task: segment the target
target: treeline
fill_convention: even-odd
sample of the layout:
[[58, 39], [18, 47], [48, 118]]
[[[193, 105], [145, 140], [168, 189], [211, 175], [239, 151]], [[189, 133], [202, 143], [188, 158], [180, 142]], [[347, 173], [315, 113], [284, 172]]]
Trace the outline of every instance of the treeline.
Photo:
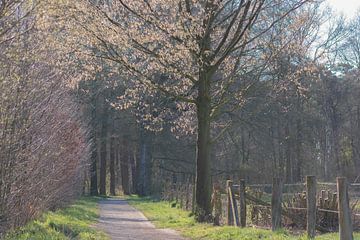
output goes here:
[[[334, 72], [322, 68], [319, 79], [303, 78], [300, 86], [287, 86], [286, 90], [278, 91], [284, 83], [279, 81], [274, 85], [268, 82], [259, 82], [251, 100], [238, 111], [231, 114], [232, 124], [214, 144], [212, 155], [213, 166], [211, 171], [212, 179], [224, 183], [226, 179], [238, 179], [243, 178], [253, 183], [270, 183], [273, 176], [282, 176], [287, 183], [294, 183], [303, 181], [304, 176], [311, 174], [318, 176], [322, 181], [331, 181], [337, 176], [346, 176], [353, 181], [358, 181], [360, 160], [358, 151], [360, 138], [359, 129], [360, 115], [359, 94], [360, 86], [358, 69], [341, 63]], [[86, 110], [86, 114], [93, 119], [91, 127], [97, 148], [93, 148], [91, 175], [88, 180], [88, 190], [93, 194], [116, 194], [123, 193], [156, 194], [161, 195], [166, 184], [193, 184], [195, 177], [196, 135], [184, 135], [171, 131], [171, 123], [164, 124], [161, 131], [148, 131], [142, 114], [137, 113], [137, 109], [120, 110], [116, 109], [117, 96], [123, 93], [122, 87], [110, 87], [113, 83], [103, 76], [101, 80], [85, 81], [80, 83], [78, 91]], [[154, 104], [169, 104], [160, 100]]]
[[[118, 110], [116, 104], [118, 95], [124, 91], [124, 85], [120, 85], [115, 81], [116, 77], [110, 77], [105, 69], [103, 72], [96, 75], [94, 79], [89, 79], [79, 82], [77, 90], [77, 96], [83, 107], [82, 111], [89, 120], [90, 134], [93, 144], [91, 150], [91, 162], [89, 174], [86, 179], [85, 192], [92, 195], [104, 195], [137, 194], [141, 195], [162, 194], [162, 184], [167, 181], [172, 181], [173, 172], [191, 174], [191, 183], [194, 179], [194, 157], [195, 149], [194, 138], [178, 139], [170, 130], [169, 126], [159, 132], [150, 131], [142, 114], [136, 114], [131, 110]], [[191, 164], [185, 169], [181, 167], [175, 170], [170, 163]], [[160, 172], [168, 175], [160, 174]]]
[[44, 2], [32, 1], [6, 0], [0, 2], [0, 239], [4, 232], [15, 227], [23, 225], [32, 219], [39, 216], [43, 211], [63, 206], [79, 196], [83, 191], [84, 178], [88, 168], [88, 161], [91, 147], [88, 131], [86, 126], [81, 118], [79, 105], [70, 84], [75, 75], [72, 68], [67, 65], [63, 54], [55, 48], [56, 44], [55, 35], [59, 35], [59, 29], [53, 26], [49, 29], [52, 20], [43, 15], [41, 11], [52, 11]]
[[270, 1], [263, 0], [225, 1], [140, 1], [134, 0], [114, 1], [44, 1], [8, 0], [0, 2], [0, 178], [0, 211], [1, 231], [24, 223], [47, 209], [55, 208], [82, 193], [96, 195], [129, 193], [167, 195], [164, 191], [176, 190], [175, 185], [192, 185], [194, 211], [199, 221], [211, 221], [211, 197], [213, 183], [231, 179], [235, 181], [241, 178], [253, 183], [269, 182], [273, 176], [282, 177], [287, 182], [300, 182], [306, 174], [316, 174], [321, 180], [330, 180], [342, 174], [353, 181], [359, 181], [360, 163], [360, 104], [359, 100], [360, 40], [360, 17], [349, 20], [334, 15], [318, 1], [302, 0]]
[[[244, 178], [252, 182], [269, 182], [273, 176], [280, 176], [287, 182], [300, 182], [306, 174], [316, 174], [321, 180], [330, 180], [337, 176], [343, 175], [354, 181], [358, 180], [360, 164], [359, 153], [359, 103], [358, 99], [359, 75], [359, 17], [349, 20], [335, 15], [319, 1], [269, 1], [255, 0], [251, 1], [165, 1], [136, 1], [104, 2], [82, 1], [76, 6], [82, 17], [77, 19], [85, 26], [83, 34], [93, 41], [90, 48], [83, 49], [87, 56], [95, 56], [97, 69], [88, 82], [80, 84], [79, 91], [88, 93], [86, 105], [87, 115], [94, 119], [92, 136], [97, 146], [93, 153], [90, 189], [95, 194], [99, 188], [101, 194], [106, 193], [106, 175], [110, 172], [111, 185], [117, 184], [128, 192], [130, 184], [134, 192], [145, 193], [138, 186], [147, 186], [147, 193], [162, 193], [165, 184], [180, 182], [187, 184], [191, 181], [195, 186], [195, 210], [198, 221], [207, 221], [211, 211], [210, 201], [213, 181]], [[114, 155], [117, 162], [117, 171], [112, 170]], [[103, 105], [93, 108], [100, 98]], [[94, 99], [99, 89], [106, 89]], [[101, 81], [104, 87], [93, 87]]]

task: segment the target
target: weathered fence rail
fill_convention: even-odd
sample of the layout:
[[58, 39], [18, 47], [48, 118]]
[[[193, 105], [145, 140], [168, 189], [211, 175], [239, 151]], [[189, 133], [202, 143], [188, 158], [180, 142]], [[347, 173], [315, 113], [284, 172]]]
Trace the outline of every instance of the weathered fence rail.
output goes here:
[[[265, 209], [271, 216], [271, 229], [274, 231], [282, 227], [282, 217], [286, 217], [299, 226], [305, 225], [307, 234], [310, 238], [315, 237], [316, 231], [325, 232], [334, 231], [326, 226], [338, 225], [340, 240], [353, 240], [353, 223], [360, 215], [353, 211], [349, 204], [349, 187], [354, 187], [360, 189], [360, 184], [348, 184], [346, 178], [338, 177], [336, 183], [329, 183], [317, 182], [315, 176], [306, 176], [306, 183], [294, 184], [284, 184], [280, 178], [274, 178], [272, 184], [252, 184], [246, 185], [243, 179], [238, 185], [229, 180], [227, 182], [226, 189], [228, 202], [227, 207], [227, 224], [236, 226], [245, 227], [246, 225], [247, 204], [261, 209]], [[284, 204], [282, 200], [284, 193], [291, 192], [291, 187], [305, 188], [303, 192], [294, 194], [298, 197], [299, 204], [293, 206]], [[246, 190], [261, 188], [269, 195], [271, 192], [271, 201], [266, 201]], [[327, 191], [322, 189], [318, 192], [317, 186], [330, 186], [337, 190], [335, 193], [330, 190]], [[302, 214], [293, 214], [294, 211]]]
[[[316, 232], [330, 232], [339, 231], [340, 239], [352, 239], [352, 230], [360, 230], [360, 208], [355, 209], [354, 207], [358, 202], [353, 199], [360, 199], [360, 184], [348, 184], [343, 178], [338, 178], [336, 183], [331, 183], [317, 182], [315, 177], [309, 176], [304, 183], [290, 184], [285, 184], [279, 179], [274, 179], [273, 184], [247, 184], [244, 180], [240, 180], [238, 185], [231, 181], [227, 181], [226, 188], [221, 188], [221, 184], [215, 184], [212, 203], [214, 209], [213, 213], [215, 225], [224, 224], [232, 225], [242, 227], [253, 225], [269, 228], [275, 230], [282, 227], [297, 231], [302, 230], [306, 231], [309, 237], [313, 237]], [[172, 205], [180, 207], [187, 210], [193, 210], [194, 204], [194, 187], [190, 181], [181, 182], [174, 184], [169, 181], [165, 184], [162, 199], [171, 201]], [[348, 203], [350, 198], [351, 204]]]

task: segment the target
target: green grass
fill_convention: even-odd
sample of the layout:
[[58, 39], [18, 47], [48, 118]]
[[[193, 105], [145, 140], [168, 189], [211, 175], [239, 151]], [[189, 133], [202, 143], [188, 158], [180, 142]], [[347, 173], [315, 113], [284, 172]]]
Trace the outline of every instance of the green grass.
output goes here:
[[[235, 227], [224, 226], [220, 227], [215, 227], [209, 224], [201, 224], [196, 222], [194, 218], [190, 216], [190, 212], [182, 210], [178, 208], [173, 208], [169, 202], [157, 201], [150, 198], [140, 198], [136, 196], [128, 197], [128, 202], [135, 207], [144, 213], [147, 218], [154, 223], [157, 228], [169, 228], [177, 230], [184, 236], [193, 239], [222, 240], [234, 240], [238, 239], [245, 240], [261, 239], [268, 240], [303, 240], [308, 239], [304, 236], [293, 236], [285, 231], [281, 231], [274, 233], [268, 230], [253, 228], [246, 228], [242, 229]], [[326, 234], [317, 237], [316, 240], [334, 240], [339, 239], [337, 234]], [[360, 240], [360, 233], [355, 234], [355, 239]]]
[[105, 240], [109, 239], [104, 233], [92, 227], [96, 222], [99, 216], [97, 203], [101, 198], [89, 197], [84, 197], [77, 201], [72, 205], [66, 208], [52, 212], [48, 212], [44, 214], [37, 220], [31, 222], [25, 226], [10, 233], [5, 237], [5, 240], [64, 240], [68, 239], [91, 240]]

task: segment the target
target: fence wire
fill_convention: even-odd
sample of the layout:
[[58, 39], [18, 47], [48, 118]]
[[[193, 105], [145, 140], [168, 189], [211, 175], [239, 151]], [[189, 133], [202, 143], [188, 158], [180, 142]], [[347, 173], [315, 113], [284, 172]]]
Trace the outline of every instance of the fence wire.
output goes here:
[[[306, 230], [307, 208], [306, 186], [304, 182], [298, 184], [284, 184], [282, 198], [282, 226], [287, 229], [297, 231]], [[246, 184], [246, 191], [247, 215], [247, 221], [248, 225], [264, 228], [271, 228], [271, 208], [272, 184]], [[317, 229], [326, 232], [334, 232], [338, 231], [338, 208], [336, 183], [332, 183], [318, 182], [316, 187], [317, 189], [316, 209]], [[360, 232], [360, 184], [349, 184], [348, 189], [350, 201], [349, 203], [352, 214], [353, 229]], [[239, 185], [233, 185], [235, 192]], [[238, 195], [236, 195], [239, 202]]]

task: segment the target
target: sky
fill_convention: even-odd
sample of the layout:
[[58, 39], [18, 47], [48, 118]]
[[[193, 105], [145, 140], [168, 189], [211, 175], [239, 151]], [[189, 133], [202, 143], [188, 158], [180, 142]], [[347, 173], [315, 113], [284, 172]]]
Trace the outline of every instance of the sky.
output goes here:
[[350, 18], [355, 15], [356, 11], [360, 8], [360, 0], [327, 0], [327, 1], [331, 7], [332, 6], [336, 11], [344, 13], [344, 16], [345, 14], [347, 18]]

